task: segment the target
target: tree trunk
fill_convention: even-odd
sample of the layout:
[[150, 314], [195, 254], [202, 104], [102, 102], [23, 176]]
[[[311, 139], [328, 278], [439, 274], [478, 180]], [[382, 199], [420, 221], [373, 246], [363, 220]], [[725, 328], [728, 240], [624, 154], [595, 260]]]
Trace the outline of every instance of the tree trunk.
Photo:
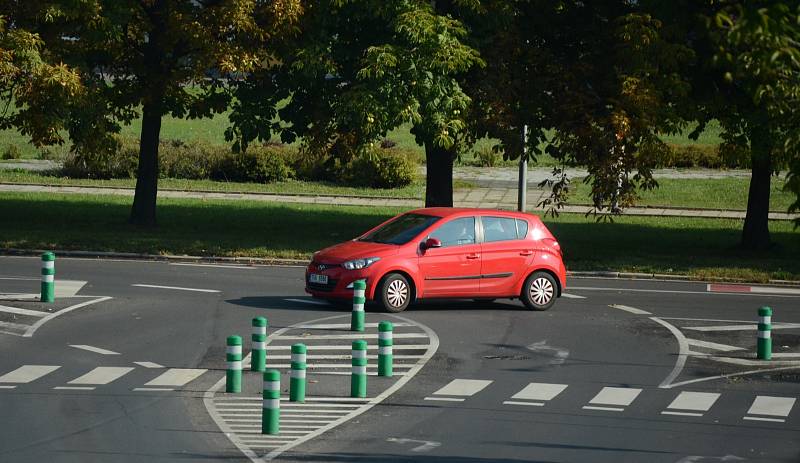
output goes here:
[[750, 250], [764, 250], [769, 248], [771, 244], [768, 222], [770, 186], [772, 171], [771, 153], [772, 145], [769, 132], [764, 130], [757, 130], [751, 137], [751, 153], [752, 171], [748, 197], [747, 211], [742, 234], [741, 247]]
[[162, 116], [160, 101], [144, 104], [143, 112], [140, 147], [137, 179], [134, 200], [129, 222], [136, 225], [153, 228], [156, 224], [156, 206], [159, 170], [158, 153]]
[[426, 181], [426, 190], [425, 207], [453, 207], [453, 165], [455, 157], [455, 152], [450, 149], [446, 149], [436, 146], [431, 142], [426, 142], [425, 146], [427, 170]]

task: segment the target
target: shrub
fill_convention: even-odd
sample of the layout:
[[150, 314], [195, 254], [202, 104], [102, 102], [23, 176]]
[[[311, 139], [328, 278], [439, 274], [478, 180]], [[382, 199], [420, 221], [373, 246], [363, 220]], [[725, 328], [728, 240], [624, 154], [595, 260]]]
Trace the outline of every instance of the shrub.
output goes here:
[[416, 172], [416, 165], [406, 153], [400, 150], [392, 149], [372, 149], [366, 153], [358, 156], [345, 166], [340, 179], [352, 185], [376, 188], [397, 188], [407, 186], [413, 182]]
[[187, 143], [179, 140], [169, 140], [160, 142], [159, 149], [160, 178], [209, 179], [212, 172], [221, 159], [230, 154], [229, 148], [225, 146], [216, 146], [198, 142]]
[[287, 149], [280, 145], [267, 145], [265, 146], [251, 146], [246, 153], [232, 153], [220, 158], [211, 173], [211, 178], [215, 180], [225, 180], [229, 181], [265, 183], [289, 180], [296, 175], [290, 164], [291, 160]]
[[9, 145], [4, 151], [2, 157], [3, 160], [12, 160], [21, 159], [22, 155], [21, 150], [15, 145]]
[[121, 178], [135, 178], [138, 164], [138, 142], [134, 143], [128, 139], [118, 139], [119, 144], [116, 150], [96, 152], [72, 151], [66, 156], [62, 168], [62, 175], [74, 178], [91, 178], [98, 179]]
[[490, 146], [482, 146], [475, 151], [475, 161], [477, 161], [479, 167], [493, 167], [497, 166], [501, 163], [503, 159], [501, 154], [497, 152]]

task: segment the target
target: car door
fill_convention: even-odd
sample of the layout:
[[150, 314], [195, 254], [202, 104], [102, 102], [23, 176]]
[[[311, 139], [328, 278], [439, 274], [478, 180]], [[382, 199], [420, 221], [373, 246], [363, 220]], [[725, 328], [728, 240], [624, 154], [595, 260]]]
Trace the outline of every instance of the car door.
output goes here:
[[441, 247], [421, 250], [418, 262], [421, 274], [424, 280], [424, 288], [422, 297], [465, 297], [479, 295], [481, 262], [480, 247], [476, 239], [477, 233], [475, 216], [457, 218], [444, 222], [425, 238], [435, 238], [441, 241]]
[[483, 234], [483, 239], [481, 245], [481, 273], [482, 277], [480, 291], [482, 296], [509, 296], [513, 294], [513, 289], [520, 278], [524, 278], [527, 270], [533, 262], [535, 255], [533, 241], [526, 239], [529, 227], [528, 221], [512, 217], [492, 216], [480, 216]]

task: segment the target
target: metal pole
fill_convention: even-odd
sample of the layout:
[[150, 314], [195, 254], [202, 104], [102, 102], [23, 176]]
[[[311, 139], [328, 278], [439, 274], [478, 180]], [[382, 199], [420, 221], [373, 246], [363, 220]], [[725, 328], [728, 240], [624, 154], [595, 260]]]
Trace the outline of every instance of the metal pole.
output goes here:
[[523, 142], [522, 154], [520, 158], [518, 182], [518, 210], [522, 212], [526, 211], [527, 189], [527, 138], [528, 140], [527, 131], [527, 124], [523, 128], [522, 138]]

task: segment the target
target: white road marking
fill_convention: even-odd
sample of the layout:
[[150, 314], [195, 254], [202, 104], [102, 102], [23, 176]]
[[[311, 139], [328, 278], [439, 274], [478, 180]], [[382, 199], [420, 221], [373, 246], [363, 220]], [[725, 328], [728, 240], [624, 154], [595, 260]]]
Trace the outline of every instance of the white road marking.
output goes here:
[[[300, 325], [295, 328], [299, 329], [344, 329], [349, 331], [351, 326], [349, 323], [335, 323], [333, 324], [314, 324]], [[409, 327], [414, 326], [413, 324], [405, 323], [393, 323], [393, 327]], [[379, 324], [377, 323], [364, 323], [365, 328], [377, 328]]]
[[[685, 329], [690, 330], [705, 332], [728, 331], [740, 331], [757, 330], [757, 324], [750, 324], [746, 325], [732, 325], [685, 327]], [[800, 328], [800, 324], [794, 323], [776, 323], [772, 325], [772, 330], [781, 329], [785, 329]]]
[[476, 394], [488, 386], [494, 381], [491, 380], [455, 379], [432, 394], [435, 396], [460, 396], [467, 397]]
[[183, 369], [173, 368], [168, 370], [156, 378], [148, 382], [143, 386], [169, 386], [178, 387], [183, 386], [201, 375], [207, 371], [206, 369]]
[[[316, 364], [308, 361], [307, 366], [307, 370], [324, 369], [340, 369], [344, 368], [351, 369], [352, 365], [348, 363], [328, 364]], [[273, 369], [288, 369], [291, 365], [290, 363], [278, 364], [273, 364], [271, 363], [266, 366]], [[402, 364], [394, 363], [393, 366], [394, 370], [400, 369], [413, 368], [414, 364]], [[379, 367], [375, 364], [368, 364], [367, 369], [376, 369]]]
[[[319, 396], [315, 397], [306, 397], [305, 402], [328, 402], [335, 403], [350, 402], [365, 403], [369, 402], [372, 398], [332, 397]], [[263, 399], [260, 397], [227, 397], [215, 399], [215, 403], [224, 405], [228, 402], [233, 403], [238, 403], [241, 401], [252, 401], [258, 404], [262, 403]], [[286, 396], [279, 399], [284, 402], [289, 400]]]
[[669, 389], [670, 388], [678, 387], [701, 382], [747, 375], [778, 371], [794, 370], [799, 368], [796, 366], [785, 366], [783, 367], [751, 370], [715, 376], [707, 377], [684, 381], [676, 383], [658, 386], [660, 387]]
[[774, 352], [771, 354], [772, 358], [800, 358], [800, 353], [774, 353]]
[[[309, 350], [338, 350], [351, 351], [352, 349], [351, 345], [345, 344], [340, 345], [309, 345], [307, 346]], [[396, 344], [392, 346], [394, 351], [401, 350], [427, 350], [429, 346], [420, 344]], [[291, 350], [291, 344], [283, 345], [277, 345], [269, 344], [265, 347], [268, 353], [266, 358], [270, 358], [269, 352], [277, 350]], [[379, 346], [375, 345], [368, 345], [367, 350], [377, 350]]]
[[156, 363], [145, 361], [141, 362], [133, 362], [133, 363], [143, 367], [145, 368], [154, 369], [163, 368], [165, 367], [161, 365]]
[[758, 421], [775, 422], [784, 423], [785, 419], [766, 418], [760, 417], [754, 417], [746, 416], [742, 418], [745, 420]]
[[692, 346], [705, 348], [720, 351], [726, 352], [739, 351], [744, 350], [744, 348], [711, 342], [692, 339], [686, 338], [688, 345]]
[[445, 401], [458, 402], [462, 402], [466, 400], [462, 398], [458, 398], [438, 397], [425, 397], [424, 400], [435, 401]]
[[592, 410], [609, 411], [622, 412], [626, 410], [624, 408], [612, 407], [590, 406], [587, 405], [582, 407], [583, 409]]
[[512, 396], [511, 399], [539, 401], [550, 401], [568, 387], [564, 384], [534, 383], [529, 383], [527, 386], [517, 393]]
[[560, 365], [565, 362], [569, 355], [570, 351], [566, 349], [547, 345], [547, 341], [543, 340], [526, 346], [526, 348], [536, 353], [545, 352], [553, 352], [554, 360], [548, 362], [553, 365]]
[[92, 352], [104, 355], [120, 355], [119, 353], [101, 348], [91, 346], [87, 345], [68, 345], [71, 347]]
[[135, 389], [131, 389], [135, 392], [163, 392], [174, 391], [174, 389], [172, 388], [133, 388]]
[[436, 441], [431, 441], [419, 440], [404, 438], [387, 438], [387, 442], [392, 442], [402, 444], [410, 443], [417, 444], [422, 444], [411, 449], [412, 452], [426, 452], [438, 447], [441, 446], [441, 443]]
[[[699, 412], [706, 412], [710, 409], [720, 396], [720, 393], [714, 393], [694, 392], [684, 391], [679, 394], [670, 404], [667, 408], [673, 410], [685, 410]], [[666, 414], [674, 414], [674, 411], [672, 412]], [[662, 412], [664, 415], [666, 412]], [[697, 416], [703, 416], [701, 414]]]
[[535, 406], [539, 406], [541, 407], [545, 405], [545, 403], [539, 402], [532, 402], [510, 401], [504, 401], [503, 404], [506, 405], [514, 405]]
[[790, 413], [796, 401], [796, 398], [787, 397], [757, 396], [747, 413], [749, 415], [761, 415], [779, 417], [787, 417]]
[[84, 375], [68, 382], [68, 384], [79, 384], [102, 385], [110, 383], [134, 370], [132, 367], [98, 367]]
[[795, 295], [800, 294], [800, 289], [794, 288], [767, 287], [758, 286], [751, 286], [749, 290], [753, 293], [783, 294], [791, 294]]
[[59, 280], [55, 280], [54, 295], [56, 298], [73, 297], [86, 285], [87, 281], [63, 280]]
[[0, 312], [10, 313], [14, 314], [30, 316], [35, 317], [44, 317], [50, 314], [49, 312], [37, 311], [6, 306], [0, 305]]
[[625, 406], [629, 406], [636, 398], [641, 393], [642, 389], [636, 388], [604, 387], [589, 403], [593, 405]]
[[97, 303], [106, 301], [112, 299], [112, 297], [100, 297], [92, 300], [77, 304], [55, 312], [39, 320], [24, 332], [23, 337], [32, 337], [37, 330], [43, 325], [54, 318], [78, 309], [84, 307]]
[[738, 296], [763, 297], [782, 298], [795, 298], [800, 297], [800, 295], [778, 295], [772, 294], [750, 293], [733, 292], [729, 293], [719, 292], [695, 291], [667, 290], [643, 289], [620, 288], [602, 287], [570, 287], [571, 290], [588, 291], [603, 291], [626, 292], [661, 293], [659, 294], [696, 294], [710, 296], [729, 296], [733, 295]]
[[0, 377], [0, 383], [15, 383], [19, 384], [28, 383], [40, 378], [60, 368], [60, 366], [40, 365], [25, 365]]
[[29, 329], [29, 325], [7, 322], [0, 322], [0, 331], [9, 334], [20, 335]]
[[[378, 339], [378, 333], [364, 333], [362, 334], [345, 334], [323, 335], [300, 335], [282, 336], [275, 338], [279, 340], [325, 340], [348, 339]], [[428, 337], [423, 333], [393, 333], [393, 339], [423, 338]], [[311, 348], [315, 346], [307, 346]]]
[[295, 302], [308, 304], [317, 305], [322, 305], [329, 306], [330, 304], [326, 302], [307, 299], [306, 299], [285, 298], [287, 299], [283, 299], [290, 302]]
[[561, 296], [562, 297], [570, 299], [587, 299], [585, 298], [587, 297], [578, 295], [567, 293], [562, 293]]
[[609, 305], [609, 307], [614, 308], [628, 312], [633, 314], [642, 315], [650, 315], [651, 313], [640, 309], [623, 305], [613, 304], [614, 305]]
[[[307, 355], [307, 360], [351, 360], [351, 355]], [[397, 360], [414, 359], [422, 358], [422, 355], [393, 355], [393, 359]], [[289, 360], [292, 355], [269, 355], [268, 360]], [[379, 355], [367, 355], [366, 359], [377, 359]], [[344, 366], [351, 367], [349, 363]], [[310, 350], [313, 346], [308, 346]], [[393, 365], [397, 367], [397, 364]]]
[[85, 386], [59, 386], [52, 389], [57, 390], [80, 390], [89, 391], [97, 389], [95, 387]]
[[687, 340], [680, 330], [673, 325], [657, 317], [650, 317], [650, 319], [660, 324], [669, 330], [677, 340], [679, 349], [675, 365], [671, 373], [659, 384], [659, 388], [669, 388], [675, 386], [671, 384], [681, 373], [685, 365], [686, 360], [690, 353], [689, 345]]
[[254, 270], [258, 267], [248, 266], [227, 265], [221, 264], [203, 264], [181, 263], [171, 263], [169, 264], [175, 266], [198, 267], [206, 267], [224, 269], [237, 269]]
[[694, 463], [703, 462], [711, 460], [719, 461], [723, 462], [734, 461], [745, 461], [745, 459], [732, 455], [726, 455], [721, 457], [709, 456], [688, 456], [678, 461], [677, 463]]
[[2, 385], [0, 385], [0, 389], [12, 389], [16, 388], [16, 386]]
[[210, 289], [188, 288], [184, 287], [162, 286], [158, 285], [138, 284], [133, 284], [130, 286], [147, 288], [164, 289], [176, 290], [196, 292], [211, 293], [219, 293], [222, 291]]
[[661, 412], [661, 414], [666, 415], [689, 416], [696, 417], [702, 417], [703, 415], [702, 413], [686, 412], [682, 412], [665, 410]]

